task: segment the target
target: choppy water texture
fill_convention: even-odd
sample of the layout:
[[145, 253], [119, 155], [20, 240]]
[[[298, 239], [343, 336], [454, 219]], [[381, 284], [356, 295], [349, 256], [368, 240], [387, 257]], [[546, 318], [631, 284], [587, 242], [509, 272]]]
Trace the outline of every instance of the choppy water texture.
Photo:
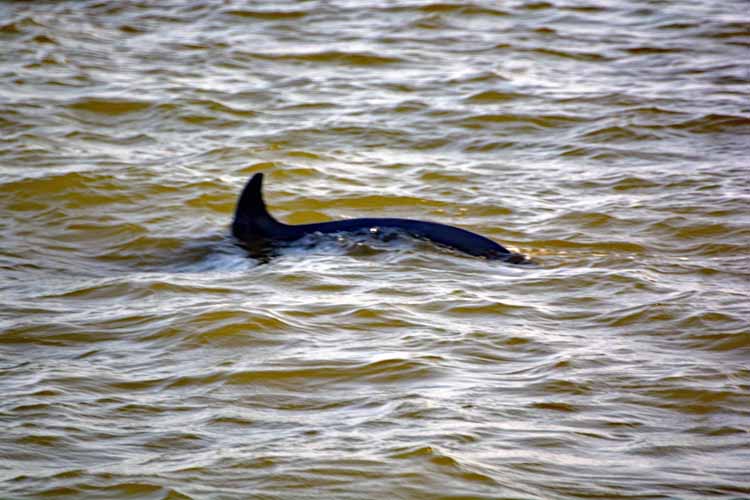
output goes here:
[[[0, 498], [289, 499], [737, 499], [750, 497], [750, 336], [749, 276], [750, 26], [746, 2], [611, 1], [397, 2], [318, 1], [284, 2], [3, 2], [0, 10]], [[473, 229], [533, 258], [535, 266], [518, 266], [472, 258], [407, 238], [385, 241], [345, 235], [291, 246], [265, 264], [249, 257], [227, 234], [236, 196], [249, 174], [264, 170], [271, 211], [292, 224], [363, 215], [423, 218]]]

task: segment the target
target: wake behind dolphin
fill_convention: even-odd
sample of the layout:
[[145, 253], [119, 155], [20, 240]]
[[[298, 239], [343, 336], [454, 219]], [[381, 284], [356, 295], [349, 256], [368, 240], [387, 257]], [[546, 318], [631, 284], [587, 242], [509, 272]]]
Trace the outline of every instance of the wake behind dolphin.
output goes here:
[[326, 234], [366, 230], [375, 231], [382, 229], [397, 229], [415, 237], [429, 240], [435, 243], [475, 256], [503, 260], [514, 263], [521, 263], [525, 261], [525, 256], [510, 251], [493, 240], [464, 229], [434, 222], [397, 218], [359, 218], [309, 224], [291, 225], [282, 223], [269, 214], [262, 196], [263, 173], [256, 173], [250, 179], [243, 190], [238, 201], [232, 226], [232, 234], [239, 240], [249, 245], [255, 245], [267, 242], [289, 242], [301, 239], [307, 235], [319, 233]]

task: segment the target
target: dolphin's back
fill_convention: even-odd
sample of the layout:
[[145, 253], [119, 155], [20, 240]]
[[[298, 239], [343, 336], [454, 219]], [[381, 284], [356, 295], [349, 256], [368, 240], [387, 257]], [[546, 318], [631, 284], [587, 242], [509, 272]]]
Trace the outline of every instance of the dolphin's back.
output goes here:
[[378, 228], [394, 228], [419, 238], [427, 239], [435, 243], [455, 249], [471, 255], [492, 258], [507, 259], [515, 255], [501, 245], [490, 239], [467, 230], [452, 226], [434, 222], [397, 218], [360, 218], [300, 225], [288, 225], [280, 222], [271, 216], [268, 212], [262, 196], [262, 184], [263, 174], [257, 172], [248, 182], [241, 194], [237, 205], [232, 226], [232, 233], [238, 239], [251, 245], [260, 241], [293, 241], [301, 238], [308, 234], [350, 232]]
[[426, 221], [398, 218], [357, 218], [313, 224], [293, 226], [304, 230], [305, 234], [314, 233], [325, 233], [348, 232], [378, 228], [389, 228], [398, 229], [418, 238], [424, 238], [441, 245], [447, 246], [474, 256], [495, 257], [511, 254], [506, 248], [490, 239], [467, 230], [444, 224]]

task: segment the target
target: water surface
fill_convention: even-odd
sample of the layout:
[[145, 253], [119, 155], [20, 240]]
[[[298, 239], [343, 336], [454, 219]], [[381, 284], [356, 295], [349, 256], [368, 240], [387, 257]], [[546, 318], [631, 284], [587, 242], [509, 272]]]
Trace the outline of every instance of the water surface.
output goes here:
[[[1, 498], [298, 499], [376, 499], [736, 499], [750, 497], [749, 175], [750, 129], [750, 26], [745, 2], [614, 1], [394, 2], [317, 1], [7, 2], [0, 4], [0, 492]], [[535, 266], [518, 266], [476, 259], [409, 238], [385, 241], [348, 235], [292, 245], [267, 263], [251, 258], [227, 233], [236, 197], [249, 174], [264, 171], [270, 211], [286, 222], [303, 223], [357, 216], [425, 218], [478, 231], [534, 259]]]

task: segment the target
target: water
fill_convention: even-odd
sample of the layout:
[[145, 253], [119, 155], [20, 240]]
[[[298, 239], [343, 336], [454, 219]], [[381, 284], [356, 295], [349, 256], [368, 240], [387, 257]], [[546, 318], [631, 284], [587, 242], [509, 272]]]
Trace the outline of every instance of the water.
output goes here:
[[[737, 499], [750, 497], [749, 239], [750, 27], [745, 1], [440, 2], [399, 0], [386, 2], [4, 2], [0, 12], [0, 498], [292, 499], [314, 498], [487, 499]], [[468, 257], [405, 237], [386, 242], [348, 235], [290, 246], [266, 263], [250, 258], [227, 234], [236, 196], [250, 173], [266, 172], [266, 197], [272, 213], [291, 224], [358, 216], [426, 218], [475, 230], [533, 258], [534, 266], [517, 266]]]

